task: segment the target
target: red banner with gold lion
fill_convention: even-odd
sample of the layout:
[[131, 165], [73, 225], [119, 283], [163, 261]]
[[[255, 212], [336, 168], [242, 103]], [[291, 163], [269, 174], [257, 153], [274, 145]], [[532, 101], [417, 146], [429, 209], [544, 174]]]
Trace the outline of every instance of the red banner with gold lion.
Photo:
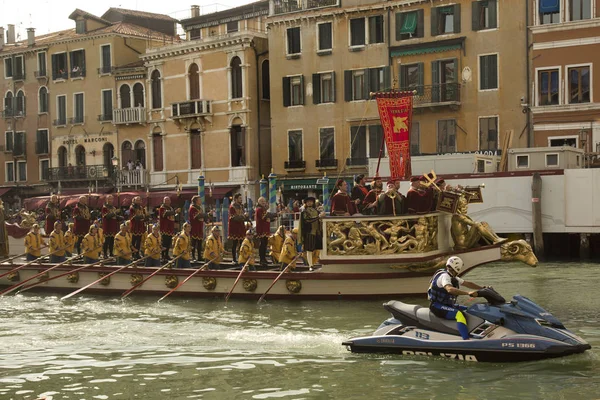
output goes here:
[[375, 96], [377, 101], [378, 109], [387, 147], [389, 158], [390, 174], [392, 178], [398, 179], [403, 178], [407, 179], [412, 175], [410, 155], [410, 134], [412, 121], [413, 99], [413, 92], [390, 92], [388, 93], [377, 93]]

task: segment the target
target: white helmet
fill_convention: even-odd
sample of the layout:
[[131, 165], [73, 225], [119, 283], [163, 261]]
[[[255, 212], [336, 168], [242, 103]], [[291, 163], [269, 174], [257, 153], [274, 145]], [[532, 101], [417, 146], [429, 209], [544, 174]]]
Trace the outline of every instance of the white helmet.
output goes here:
[[453, 256], [448, 259], [446, 263], [446, 267], [451, 269], [458, 275], [463, 270], [464, 264], [461, 258], [456, 256]]

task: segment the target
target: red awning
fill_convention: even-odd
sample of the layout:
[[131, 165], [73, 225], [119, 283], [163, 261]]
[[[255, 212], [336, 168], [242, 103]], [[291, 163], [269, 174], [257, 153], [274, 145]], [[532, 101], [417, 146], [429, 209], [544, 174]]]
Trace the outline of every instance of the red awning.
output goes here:
[[2, 196], [8, 192], [13, 188], [11, 187], [7, 187], [9, 188], [0, 188], [0, 196]]

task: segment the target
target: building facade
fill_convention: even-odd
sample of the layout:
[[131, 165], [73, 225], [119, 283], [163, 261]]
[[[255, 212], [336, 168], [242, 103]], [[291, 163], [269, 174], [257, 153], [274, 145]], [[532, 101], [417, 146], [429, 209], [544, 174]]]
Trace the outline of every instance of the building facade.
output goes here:
[[600, 152], [600, 103], [594, 94], [600, 92], [600, 81], [593, 80], [596, 62], [600, 63], [600, 20], [599, 16], [600, 0], [535, 0], [531, 12], [532, 65], [530, 81], [531, 101], [530, 106], [532, 117], [536, 147], [561, 146], [567, 145], [583, 149], [587, 152]]
[[269, 60], [265, 20], [268, 12], [268, 2], [262, 1], [202, 16], [198, 6], [192, 6], [192, 17], [181, 21], [187, 38], [184, 43], [149, 50], [141, 56], [147, 69], [148, 85], [148, 128], [145, 136], [148, 140], [151, 155], [149, 162], [151, 186], [168, 188], [178, 184], [188, 187], [197, 187], [199, 175], [205, 175], [208, 187], [207, 194], [240, 190], [254, 199], [258, 189], [257, 180], [270, 172], [270, 159]]
[[[283, 2], [271, 0], [269, 20], [269, 43], [273, 97], [271, 102], [272, 130], [273, 164], [276, 173], [290, 180], [289, 189], [294, 193], [294, 178], [305, 179], [326, 175], [347, 177], [367, 171], [368, 160], [379, 158], [383, 134], [375, 101], [370, 99], [370, 93], [393, 89], [415, 91], [411, 147], [411, 155], [481, 151], [495, 152], [500, 149], [506, 132], [514, 131], [512, 147], [527, 146], [527, 117], [521, 105], [527, 94], [527, 28], [524, 2], [518, 0], [496, 1], [357, 1]], [[317, 188], [307, 181], [310, 190]]]

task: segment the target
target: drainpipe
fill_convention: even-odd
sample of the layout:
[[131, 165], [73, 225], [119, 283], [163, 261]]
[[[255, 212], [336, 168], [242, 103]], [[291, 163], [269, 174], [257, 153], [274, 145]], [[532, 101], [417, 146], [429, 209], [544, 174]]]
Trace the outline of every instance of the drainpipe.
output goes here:
[[530, 34], [528, 26], [529, 26], [531, 14], [530, 5], [530, 0], [525, 0], [526, 8], [526, 61], [527, 59], [526, 76], [527, 81], [526, 84], [526, 98], [528, 106], [526, 110], [527, 114], [527, 127], [528, 131], [527, 138], [527, 147], [531, 147], [534, 142], [533, 137], [532, 115], [531, 110], [532, 105], [533, 107], [530, 88], [531, 70], [530, 43]]
[[251, 46], [255, 53], [256, 75], [256, 80], [257, 88], [256, 86], [257, 108], [257, 121], [258, 125], [257, 132], [258, 156], [258, 172], [259, 180], [262, 175], [262, 171], [261, 142], [261, 107], [260, 84], [260, 74], [259, 57], [269, 53], [268, 50], [260, 53], [259, 54], [257, 50], [254, 41], [252, 41]]
[[391, 53], [391, 11], [388, 7], [387, 14], [387, 39], [388, 47], [387, 45], [388, 51], [388, 62], [390, 69], [390, 81], [393, 87], [393, 78], [394, 74], [393, 67], [393, 63]]

